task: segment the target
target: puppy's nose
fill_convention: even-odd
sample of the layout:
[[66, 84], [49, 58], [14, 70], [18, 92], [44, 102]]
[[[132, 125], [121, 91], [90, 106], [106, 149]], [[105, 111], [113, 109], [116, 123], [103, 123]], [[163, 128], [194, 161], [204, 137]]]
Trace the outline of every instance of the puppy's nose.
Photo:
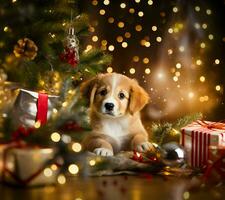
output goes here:
[[105, 103], [105, 109], [108, 111], [112, 111], [114, 107], [114, 104], [112, 103]]

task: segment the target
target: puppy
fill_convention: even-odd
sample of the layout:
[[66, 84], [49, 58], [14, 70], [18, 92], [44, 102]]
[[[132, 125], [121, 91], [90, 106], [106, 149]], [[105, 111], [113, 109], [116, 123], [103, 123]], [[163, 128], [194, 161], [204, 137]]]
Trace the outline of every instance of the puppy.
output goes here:
[[138, 85], [137, 81], [120, 74], [114, 73], [109, 73], [105, 74], [100, 74], [92, 79], [85, 82], [81, 85], [81, 94], [89, 100], [90, 108], [90, 119], [92, 131], [87, 138], [83, 141], [84, 148], [97, 154], [103, 156], [111, 156], [122, 150], [134, 150], [142, 152], [153, 148], [152, 144], [148, 142], [148, 135], [140, 119], [140, 110], [149, 102], [149, 97], [143, 88]]

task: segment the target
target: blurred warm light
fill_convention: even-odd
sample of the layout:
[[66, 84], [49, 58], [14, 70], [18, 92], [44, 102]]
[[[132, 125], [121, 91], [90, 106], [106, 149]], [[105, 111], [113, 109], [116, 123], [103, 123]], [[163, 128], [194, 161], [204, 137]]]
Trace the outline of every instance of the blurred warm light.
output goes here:
[[124, 34], [126, 38], [130, 38], [131, 37], [131, 33], [129, 32], [127, 32]]
[[173, 54], [173, 50], [172, 49], [168, 49], [168, 55], [169, 55]]
[[107, 45], [107, 41], [106, 40], [102, 40], [101, 43], [104, 47], [105, 46]]
[[108, 73], [112, 73], [113, 72], [113, 68], [112, 67], [108, 67], [107, 70]]
[[206, 46], [204, 42], [203, 41], [200, 45], [201, 48], [205, 48]]
[[157, 75], [158, 80], [159, 79], [162, 79], [164, 76], [165, 75], [161, 72], [160, 71]]
[[150, 45], [151, 45], [149, 41], [146, 41], [144, 44], [145, 47], [150, 47]]
[[38, 120], [36, 123], [35, 121], [34, 128], [38, 129], [39, 127], [40, 129], [41, 124], [40, 120], [39, 122]]
[[173, 29], [171, 28], [169, 28], [168, 31], [169, 33], [173, 33]]
[[113, 45], [109, 45], [108, 50], [110, 51], [114, 51], [114, 46]]
[[141, 11], [139, 11], [138, 14], [139, 17], [143, 17], [144, 15], [145, 14]]
[[177, 63], [176, 66], [177, 69], [180, 69], [182, 67], [181, 63]]
[[83, 51], [86, 52], [90, 51], [93, 47], [92, 45], [87, 45], [85, 50]]
[[123, 37], [122, 36], [118, 36], [117, 38], [117, 42], [121, 43], [123, 41]]
[[131, 73], [129, 74], [135, 74], [135, 69], [134, 68], [130, 68], [129, 72]]
[[140, 3], [141, 0], [135, 0], [136, 3]]
[[120, 6], [123, 10], [126, 6], [126, 4], [125, 3], [121, 3]]
[[196, 59], [196, 64], [199, 65], [203, 64], [202, 63], [202, 62], [199, 58], [197, 61]]
[[204, 102], [204, 97], [200, 97], [199, 100], [200, 102]]
[[151, 70], [148, 68], [145, 69], [145, 74], [150, 74]]
[[93, 0], [92, 3], [92, 5], [96, 6], [98, 3], [98, 1], [97, 0]]
[[122, 47], [125, 48], [129, 45], [128, 44], [127, 42], [122, 42]]
[[162, 40], [162, 38], [158, 36], [157, 38], [156, 36], [156, 41], [159, 42], [163, 41]]
[[139, 57], [138, 56], [134, 56], [133, 59], [134, 62], [138, 62], [139, 61]]
[[102, 8], [99, 12], [100, 15], [105, 15], [105, 10], [103, 9]]
[[221, 86], [220, 85], [216, 85], [215, 89], [217, 90], [215, 91], [220, 91], [221, 90]]
[[97, 42], [98, 40], [98, 36], [93, 36], [92, 39], [93, 42]]
[[213, 34], [209, 34], [208, 37], [210, 40], [213, 40], [214, 38]]
[[124, 26], [124, 22], [118, 22], [118, 26], [119, 28], [123, 28]]
[[170, 69], [171, 73], [175, 73], [176, 71], [176, 69], [174, 67]]
[[157, 31], [157, 26], [152, 26], [152, 31]]
[[62, 103], [62, 106], [65, 107], [68, 105], [68, 101], [67, 103], [66, 101]]
[[76, 164], [73, 164], [69, 165], [68, 169], [71, 174], [77, 174], [79, 172], [79, 168]]
[[199, 12], [200, 11], [200, 7], [199, 6], [195, 6], [195, 11]]
[[220, 62], [220, 60], [219, 59], [215, 59], [215, 64], [219, 64]]
[[60, 134], [57, 132], [53, 132], [51, 135], [51, 140], [54, 142], [59, 142], [61, 138]]
[[205, 82], [205, 77], [203, 76], [201, 76], [200, 79], [201, 82]]
[[202, 28], [205, 29], [207, 28], [207, 24], [205, 22], [203, 25], [202, 23]]
[[176, 73], [175, 71], [175, 76], [179, 77], [180, 76], [180, 72], [178, 70]]
[[96, 161], [94, 160], [90, 160], [89, 163], [90, 166], [94, 166], [96, 163]]
[[149, 57], [148, 59], [147, 57], [143, 59], [143, 63], [146, 64], [150, 63], [149, 62]]
[[66, 183], [66, 179], [64, 175], [62, 174], [60, 174], [57, 179], [58, 183], [61, 184], [65, 184]]
[[133, 14], [135, 11], [135, 9], [134, 8], [130, 8], [129, 11], [129, 13]]
[[100, 49], [104, 51], [108, 48], [107, 47], [102, 45], [100, 48], [102, 48]]
[[114, 18], [113, 17], [109, 17], [108, 20], [109, 23], [114, 23]]
[[153, 5], [153, 1], [152, 0], [148, 0], [148, 3], [149, 5]]
[[103, 3], [105, 5], [109, 5], [110, 3], [110, 1], [108, 0], [104, 0]]
[[183, 193], [183, 199], [186, 200], [190, 198], [190, 193], [187, 191]]
[[174, 76], [173, 79], [176, 83], [178, 81], [178, 77], [176, 76]]
[[188, 95], [188, 96], [191, 100], [194, 96], [194, 93], [193, 92], [189, 92]]
[[53, 108], [53, 112], [55, 115], [58, 111], [56, 108]]
[[8, 32], [9, 28], [8, 26], [5, 26], [3, 30], [5, 31], [3, 32]]
[[180, 46], [179, 49], [180, 52], [184, 52], [185, 49], [184, 46]]
[[136, 25], [135, 28], [136, 31], [140, 32], [142, 30], [142, 26], [140, 25]]
[[52, 176], [53, 173], [51, 169], [49, 168], [45, 168], [44, 170], [44, 174], [47, 178], [48, 177]]
[[207, 9], [206, 12], [207, 15], [211, 15], [212, 13], [213, 12], [209, 9]]
[[18, 0], [12, 0], [12, 3], [14, 3]]
[[95, 32], [95, 28], [92, 26], [90, 26], [89, 29], [90, 32]]
[[199, 23], [195, 23], [194, 26], [196, 29], [200, 29], [200, 24]]
[[72, 144], [72, 150], [75, 152], [80, 152], [82, 149], [82, 147], [80, 143], [79, 143], [76, 142]]
[[52, 164], [51, 167], [52, 170], [55, 171], [58, 169], [57, 165], [56, 164]]
[[178, 8], [177, 7], [173, 7], [173, 12], [176, 13], [178, 12]]

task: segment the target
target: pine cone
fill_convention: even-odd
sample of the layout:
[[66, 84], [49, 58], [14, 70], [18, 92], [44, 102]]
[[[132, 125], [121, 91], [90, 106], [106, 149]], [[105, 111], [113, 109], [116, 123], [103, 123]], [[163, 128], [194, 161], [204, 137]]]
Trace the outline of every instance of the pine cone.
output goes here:
[[14, 47], [14, 51], [13, 51], [16, 57], [21, 58], [27, 58], [31, 60], [33, 60], [37, 55], [38, 48], [34, 42], [28, 38], [23, 38], [25, 39], [20, 39], [18, 40], [16, 45]]

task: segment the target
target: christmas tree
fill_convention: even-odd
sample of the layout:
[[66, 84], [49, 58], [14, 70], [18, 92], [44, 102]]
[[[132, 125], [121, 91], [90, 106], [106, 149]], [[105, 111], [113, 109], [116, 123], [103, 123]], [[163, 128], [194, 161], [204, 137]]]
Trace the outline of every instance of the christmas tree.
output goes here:
[[[83, 79], [90, 78], [110, 63], [112, 57], [99, 50], [85, 46], [84, 40], [88, 34], [90, 29], [87, 15], [80, 13], [79, 2], [75, 0], [66, 1], [68, 0], [60, 1], [56, 0], [46, 1], [39, 0], [33, 1], [18, 1], [14, 0], [1, 2], [0, 17], [0, 24], [4, 27], [0, 36], [0, 71], [1, 75], [0, 82], [1, 92], [0, 96], [1, 126], [1, 139], [7, 142], [20, 141], [26, 142], [26, 144], [50, 147], [55, 147], [57, 151], [53, 158], [46, 163], [46, 166], [53, 164], [60, 159], [61, 161], [61, 172], [68, 171], [70, 164], [82, 159], [85, 163], [84, 153], [78, 154], [82, 148], [80, 142], [84, 135], [83, 132], [89, 129], [86, 109], [84, 106], [85, 102], [79, 98], [79, 85]], [[38, 119], [39, 108], [38, 106], [43, 99], [45, 102], [45, 116]], [[12, 105], [17, 94], [17, 98], [13, 107]]]
[[78, 1], [23, 1], [5, 1], [1, 7], [1, 20], [0, 22], [3, 26], [3, 32], [0, 37], [1, 44], [0, 55], [1, 75], [2, 73], [1, 83], [7, 80], [16, 87], [42, 92], [52, 95], [59, 95], [60, 102], [62, 102], [64, 107], [68, 106], [73, 107], [68, 102], [67, 96], [74, 100], [76, 95], [66, 95], [69, 93], [73, 94], [73, 90], [78, 86], [82, 79], [89, 77], [95, 74], [104, 66], [109, 64], [111, 57], [96, 49], [92, 49], [85, 47], [83, 41], [89, 32], [88, 17], [80, 12], [78, 8]]

